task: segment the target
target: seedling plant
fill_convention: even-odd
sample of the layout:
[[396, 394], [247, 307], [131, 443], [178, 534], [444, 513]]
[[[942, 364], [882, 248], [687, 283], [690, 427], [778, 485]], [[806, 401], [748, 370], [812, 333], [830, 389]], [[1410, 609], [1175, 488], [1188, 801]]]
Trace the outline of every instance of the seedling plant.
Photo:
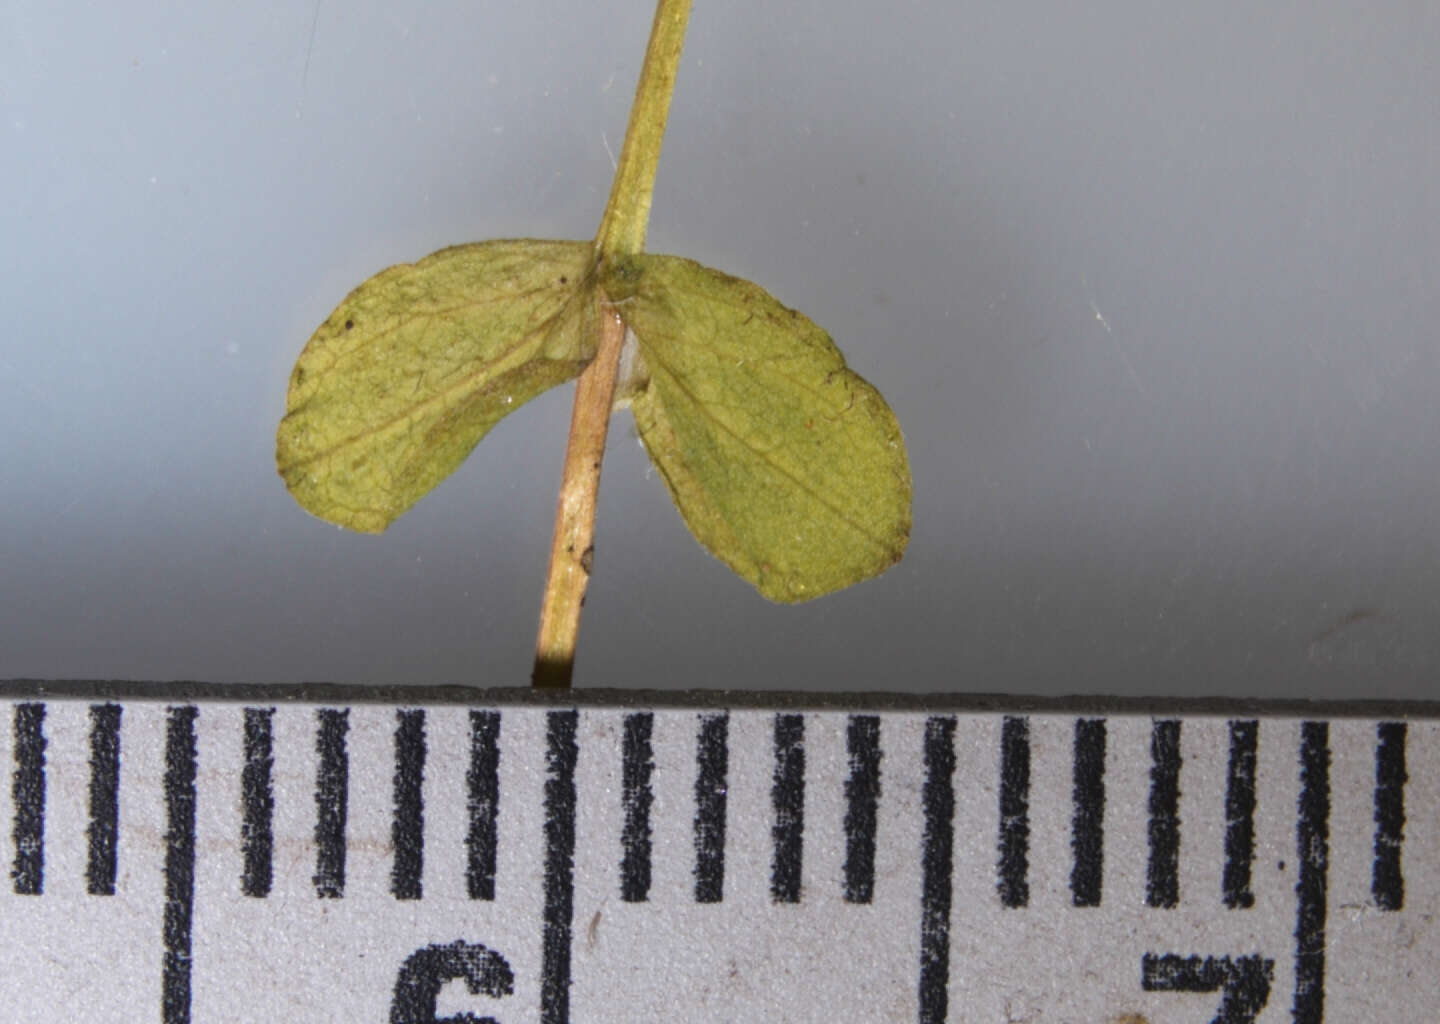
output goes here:
[[311, 337], [295, 364], [277, 437], [277, 469], [294, 498], [310, 513], [348, 529], [378, 534], [457, 468], [495, 423], [549, 389], [578, 377], [541, 614], [533, 683], [538, 686], [570, 685], [581, 609], [593, 563], [595, 508], [608, 424], [613, 409], [629, 406], [641, 441], [698, 543], [774, 602], [791, 603], [813, 599], [879, 574], [902, 558], [911, 528], [911, 476], [899, 424], [879, 392], [850, 369], [825, 331], [754, 284], [684, 258], [643, 251], [654, 183], [691, 0], [660, 0], [607, 206], [593, 241], [495, 240], [455, 246], [378, 273], [353, 290]]

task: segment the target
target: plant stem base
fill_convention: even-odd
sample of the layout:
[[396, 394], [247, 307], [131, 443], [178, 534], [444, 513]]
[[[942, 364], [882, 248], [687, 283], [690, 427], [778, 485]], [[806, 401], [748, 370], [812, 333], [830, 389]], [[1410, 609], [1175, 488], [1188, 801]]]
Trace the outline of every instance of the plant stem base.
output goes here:
[[580, 618], [594, 555], [594, 528], [600, 476], [619, 363], [626, 327], [603, 294], [598, 292], [600, 335], [596, 356], [578, 379], [560, 491], [548, 573], [541, 614], [532, 684], [538, 688], [565, 688], [570, 686]]

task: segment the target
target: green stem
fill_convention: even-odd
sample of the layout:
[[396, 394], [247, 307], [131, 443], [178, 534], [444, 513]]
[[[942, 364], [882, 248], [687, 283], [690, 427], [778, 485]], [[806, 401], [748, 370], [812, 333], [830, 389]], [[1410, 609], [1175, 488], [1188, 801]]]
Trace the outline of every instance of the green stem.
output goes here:
[[[537, 687], [569, 687], [571, 680], [580, 613], [590, 574], [598, 486], [618, 363], [626, 328], [597, 289], [597, 355], [578, 380], [540, 622], [532, 684]], [[643, 250], [659, 157], [692, 0], [659, 0], [611, 193], [595, 239], [596, 260], [612, 255], [637, 254]]]
[[655, 178], [692, 0], [659, 0], [610, 196], [596, 236], [597, 255], [638, 254], [644, 247]]

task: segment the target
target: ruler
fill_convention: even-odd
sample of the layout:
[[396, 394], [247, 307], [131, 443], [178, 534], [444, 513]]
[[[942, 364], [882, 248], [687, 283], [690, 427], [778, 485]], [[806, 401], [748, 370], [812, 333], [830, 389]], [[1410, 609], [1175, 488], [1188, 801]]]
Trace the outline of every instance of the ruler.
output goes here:
[[0, 760], [12, 774], [0, 797], [10, 881], [0, 893], [0, 1005], [11, 1022], [360, 1022], [476, 1024], [666, 1021], [1074, 1022], [1088, 1024], [1422, 1021], [1440, 1004], [1440, 721], [1435, 704], [1276, 704], [791, 694], [181, 686], [0, 683]]

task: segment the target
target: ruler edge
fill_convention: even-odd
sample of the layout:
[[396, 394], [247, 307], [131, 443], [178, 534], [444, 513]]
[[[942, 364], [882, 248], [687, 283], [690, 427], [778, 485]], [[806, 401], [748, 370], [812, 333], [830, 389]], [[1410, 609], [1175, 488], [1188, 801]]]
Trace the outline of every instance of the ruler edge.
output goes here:
[[536, 689], [528, 687], [485, 687], [462, 685], [376, 685], [333, 683], [270, 684], [181, 681], [0, 679], [0, 700], [95, 700], [239, 704], [248, 703], [414, 706], [456, 706], [633, 709], [711, 709], [996, 714], [1095, 714], [1145, 716], [1191, 716], [1336, 719], [1440, 720], [1440, 700], [1376, 699], [1329, 699], [1080, 695], [1048, 696], [942, 692], [922, 693], [859, 691], [834, 692], [722, 689], [656, 690], [625, 688]]

